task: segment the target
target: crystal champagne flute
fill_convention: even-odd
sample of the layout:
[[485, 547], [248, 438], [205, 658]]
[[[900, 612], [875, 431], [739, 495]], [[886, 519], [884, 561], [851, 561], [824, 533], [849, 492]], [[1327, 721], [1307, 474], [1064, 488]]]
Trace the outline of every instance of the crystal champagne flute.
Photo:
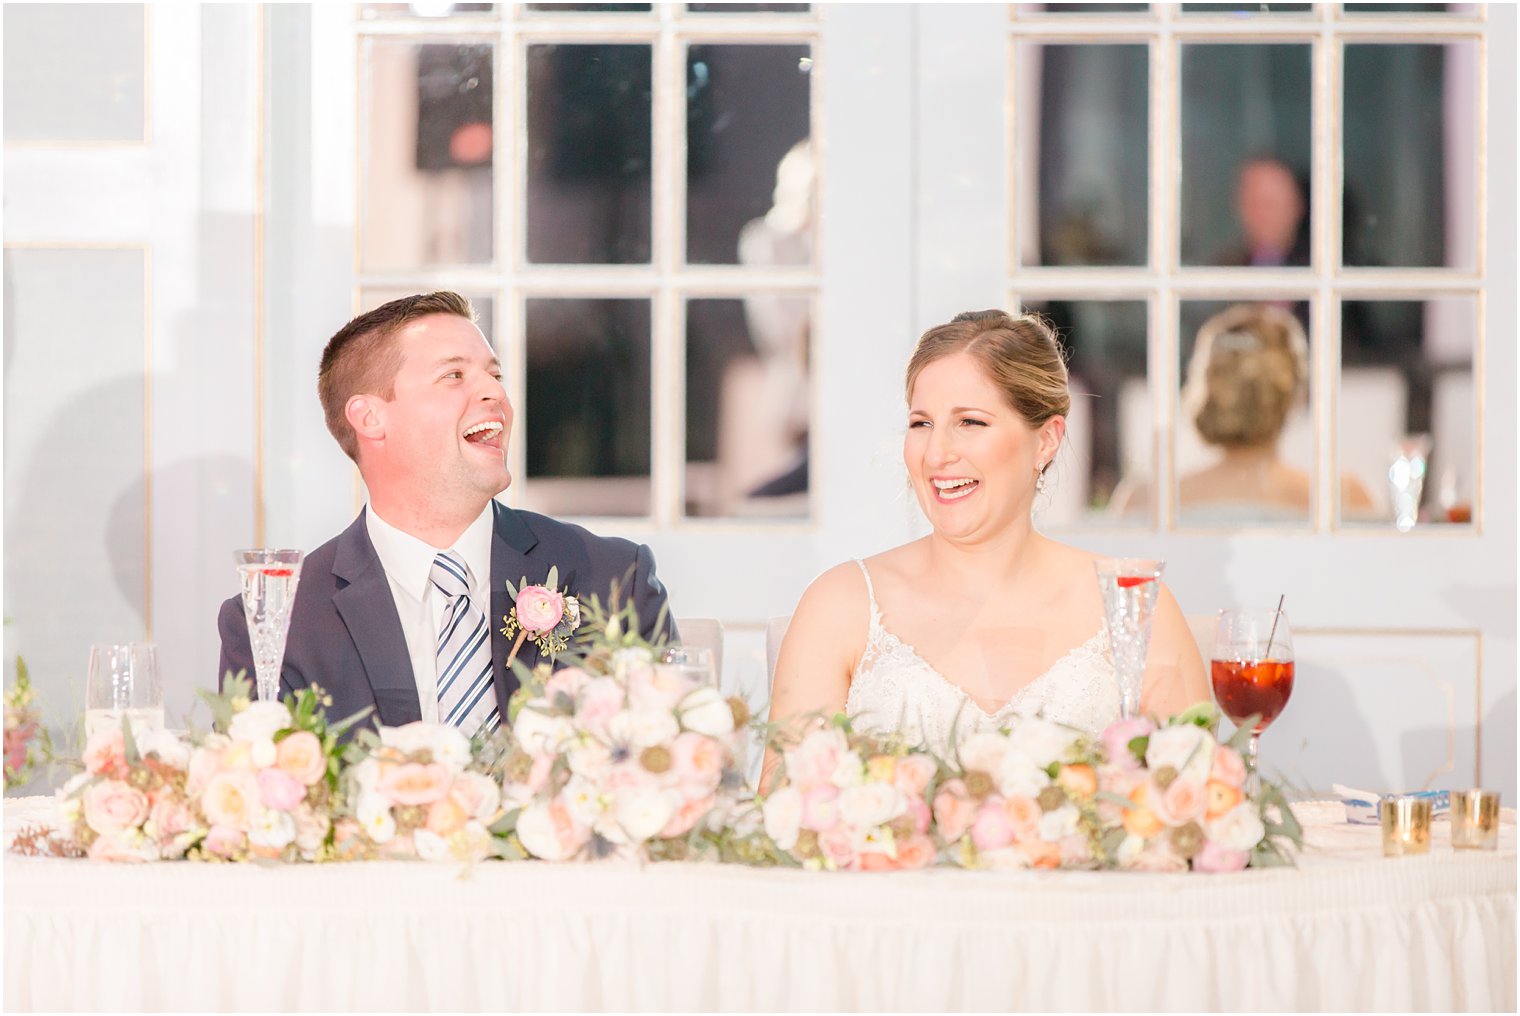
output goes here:
[[1098, 560], [1095, 564], [1104, 605], [1105, 621], [1121, 698], [1121, 717], [1127, 719], [1140, 715], [1140, 698], [1149, 641], [1164, 562], [1151, 559], [1114, 558]]
[[259, 700], [278, 701], [281, 670], [291, 612], [299, 580], [303, 555], [300, 550], [260, 549], [236, 550], [234, 554], [241, 580], [243, 605], [249, 629]]

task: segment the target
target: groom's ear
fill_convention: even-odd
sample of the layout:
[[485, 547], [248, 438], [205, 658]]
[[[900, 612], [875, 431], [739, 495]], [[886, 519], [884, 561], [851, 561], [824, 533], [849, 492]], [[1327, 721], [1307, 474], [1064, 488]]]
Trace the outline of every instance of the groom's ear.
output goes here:
[[384, 424], [383, 401], [368, 395], [361, 394], [351, 397], [345, 407], [345, 417], [357, 436], [362, 439], [379, 440], [384, 437]]

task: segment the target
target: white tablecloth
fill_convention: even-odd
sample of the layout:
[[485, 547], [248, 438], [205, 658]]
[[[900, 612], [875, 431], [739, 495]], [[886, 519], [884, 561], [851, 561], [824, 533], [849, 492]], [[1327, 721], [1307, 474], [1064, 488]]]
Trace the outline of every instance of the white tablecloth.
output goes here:
[[[627, 867], [489, 863], [474, 868], [395, 862], [275, 868], [181, 863], [136, 866], [5, 856], [4, 999], [5, 1009], [424, 1010], [600, 1009], [1139, 1010], [1512, 1010], [1516, 1007], [1516, 852], [1512, 812], [1497, 853], [1452, 852], [1444, 822], [1427, 857], [1383, 860], [1376, 828], [1346, 826], [1334, 804], [1302, 806], [1311, 841], [1296, 870], [1252, 871], [1226, 876], [1040, 872], [831, 874], [707, 865]], [[6, 802], [6, 843], [35, 802]]]

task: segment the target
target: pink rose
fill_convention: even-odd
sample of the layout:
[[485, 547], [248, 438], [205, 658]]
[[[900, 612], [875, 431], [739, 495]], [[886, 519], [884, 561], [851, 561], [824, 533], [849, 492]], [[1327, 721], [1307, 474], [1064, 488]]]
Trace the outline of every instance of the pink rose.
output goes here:
[[535, 637], [553, 631], [565, 615], [565, 598], [562, 594], [542, 586], [525, 586], [519, 593], [515, 603], [516, 617], [521, 627]]
[[609, 677], [599, 677], [586, 682], [582, 688], [576, 707], [576, 721], [585, 730], [600, 739], [606, 739], [609, 721], [623, 710], [627, 697], [623, 688], [616, 679]]
[[500, 789], [495, 782], [483, 774], [472, 772], [465, 772], [456, 775], [449, 793], [450, 798], [460, 805], [469, 817], [488, 822], [494, 819], [499, 810], [500, 800]]
[[150, 818], [157, 831], [157, 838], [162, 841], [166, 841], [190, 829], [194, 820], [187, 805], [183, 800], [168, 794], [163, 794], [151, 809]]
[[638, 708], [654, 710], [673, 710], [691, 687], [678, 667], [646, 665], [632, 668], [627, 675], [628, 698]]
[[257, 781], [251, 772], [240, 770], [218, 772], [209, 780], [201, 800], [201, 808], [210, 824], [245, 831], [251, 827], [260, 810], [261, 795]]
[[1140, 764], [1129, 747], [1129, 742], [1138, 737], [1146, 737], [1156, 730], [1155, 725], [1149, 718], [1141, 716], [1117, 721], [1104, 730], [1102, 738], [1110, 764], [1124, 769], [1135, 768]]
[[582, 686], [593, 678], [588, 672], [578, 667], [564, 667], [554, 672], [545, 684], [545, 697], [552, 701], [561, 694], [573, 699], [578, 695]]
[[157, 855], [156, 847], [149, 841], [143, 841], [134, 846], [128, 844], [117, 834], [100, 835], [91, 845], [88, 851], [89, 860], [113, 862], [142, 862], [156, 859]]
[[675, 811], [665, 826], [658, 833], [659, 838], [668, 838], [685, 835], [713, 808], [715, 801], [714, 796], [710, 795], [698, 796], [684, 801]]
[[140, 791], [121, 781], [109, 780], [95, 783], [86, 790], [83, 799], [83, 812], [87, 824], [98, 833], [107, 835], [137, 828], [147, 819], [150, 813], [150, 806], [147, 797]]
[[295, 731], [280, 741], [277, 747], [276, 766], [305, 786], [315, 785], [327, 774], [327, 760], [323, 755], [321, 743], [314, 733], [307, 731]]
[[377, 784], [377, 791], [394, 803], [402, 805], [430, 804], [444, 796], [449, 790], [451, 779], [447, 767], [439, 763], [422, 764], [418, 763], [390, 764], [384, 768]]
[[1148, 800], [1160, 821], [1169, 826], [1180, 826], [1203, 817], [1208, 798], [1203, 786], [1192, 780], [1177, 778], [1162, 792], [1153, 792], [1148, 795]]
[[975, 804], [964, 795], [964, 787], [960, 780], [951, 780], [942, 786], [935, 798], [933, 806], [934, 815], [942, 840], [947, 843], [952, 843], [960, 839], [971, 825], [976, 811]]
[[909, 797], [922, 797], [936, 771], [936, 764], [929, 758], [922, 755], [911, 755], [898, 760], [894, 773], [894, 784]]
[[820, 850], [839, 868], [849, 868], [857, 862], [857, 856], [854, 843], [854, 832], [842, 826], [836, 827], [821, 833], [818, 839]]
[[1247, 866], [1249, 855], [1247, 851], [1228, 849], [1209, 839], [1192, 859], [1193, 870], [1204, 872], [1234, 872], [1242, 870]]
[[305, 787], [302, 782], [282, 768], [273, 767], [259, 771], [256, 778], [262, 802], [265, 806], [276, 810], [288, 812], [295, 808], [305, 797]]
[[717, 741], [710, 737], [690, 732], [686, 732], [677, 736], [670, 746], [672, 765], [671, 771], [679, 783], [708, 791], [716, 789], [722, 777], [723, 752]]
[[1074, 866], [1090, 861], [1092, 857], [1091, 846], [1087, 837], [1080, 834], [1074, 834], [1062, 838], [1058, 845], [1060, 853], [1061, 862], [1063, 866]]
[[1014, 840], [1014, 828], [1000, 801], [989, 800], [978, 811], [971, 827], [972, 840], [978, 851], [993, 850], [1007, 846]]
[[114, 727], [97, 733], [90, 739], [83, 754], [83, 759], [86, 771], [93, 775], [103, 775], [120, 778], [126, 775], [124, 735], [121, 729]]
[[842, 735], [833, 730], [818, 730], [808, 734], [797, 747], [785, 753], [786, 772], [789, 780], [800, 787], [818, 784], [831, 783], [841, 755], [846, 748]]
[[213, 824], [203, 844], [204, 848], [214, 856], [226, 859], [232, 858], [246, 847], [246, 835], [242, 830], [225, 825]]
[[929, 807], [921, 797], [909, 796], [906, 814], [912, 818], [914, 831], [918, 834], [926, 833], [932, 821], [932, 817]]
[[924, 835], [915, 835], [898, 844], [897, 851], [897, 864], [904, 869], [913, 869], [926, 867], [934, 863], [937, 853], [933, 840]]
[[1209, 779], [1220, 782], [1237, 789], [1243, 787], [1247, 776], [1246, 766], [1239, 752], [1225, 745], [1217, 745], [1215, 751]]
[[1021, 839], [1037, 836], [1042, 811], [1036, 799], [1023, 795], [1012, 795], [1002, 802], [1002, 807], [1015, 837]]
[[813, 787], [803, 794], [803, 814], [801, 824], [803, 828], [812, 830], [820, 833], [835, 828], [839, 820], [838, 800], [840, 793], [837, 787], [825, 784]]
[[186, 795], [193, 798], [201, 795], [213, 775], [217, 772], [219, 761], [219, 752], [213, 749], [202, 747], [192, 751], [186, 784]]

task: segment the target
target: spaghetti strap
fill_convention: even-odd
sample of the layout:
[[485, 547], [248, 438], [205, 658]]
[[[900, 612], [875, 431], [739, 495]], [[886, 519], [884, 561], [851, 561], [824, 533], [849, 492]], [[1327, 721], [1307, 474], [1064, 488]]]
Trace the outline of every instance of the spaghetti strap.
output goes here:
[[874, 587], [868, 570], [862, 559], [855, 559], [855, 562], [859, 567], [862, 573], [866, 584], [871, 611], [874, 617], [879, 612], [878, 605], [874, 595]]

